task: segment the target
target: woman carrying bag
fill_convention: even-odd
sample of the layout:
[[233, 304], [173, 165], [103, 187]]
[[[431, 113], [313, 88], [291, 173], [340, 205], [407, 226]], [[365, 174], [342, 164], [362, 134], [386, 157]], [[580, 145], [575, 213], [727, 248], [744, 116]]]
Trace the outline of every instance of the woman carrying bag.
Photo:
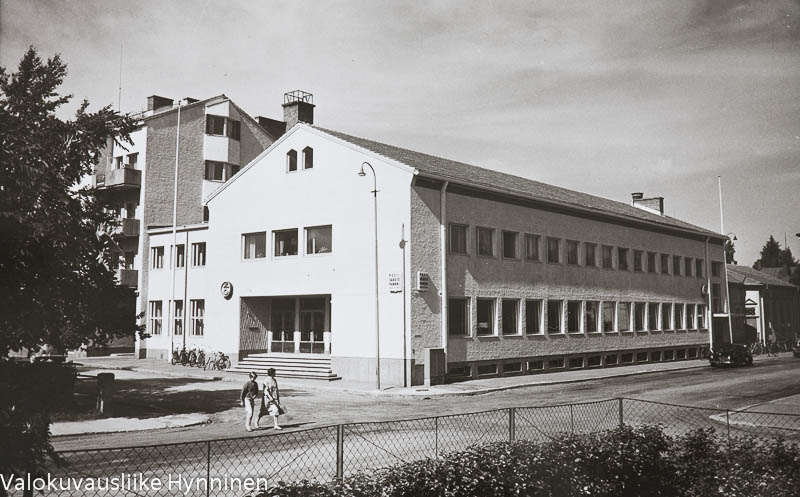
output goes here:
[[269, 415], [273, 417], [275, 430], [282, 430], [278, 423], [278, 417], [286, 412], [280, 404], [279, 388], [275, 376], [275, 368], [269, 368], [267, 372], [268, 377], [263, 384], [263, 395], [260, 416]]

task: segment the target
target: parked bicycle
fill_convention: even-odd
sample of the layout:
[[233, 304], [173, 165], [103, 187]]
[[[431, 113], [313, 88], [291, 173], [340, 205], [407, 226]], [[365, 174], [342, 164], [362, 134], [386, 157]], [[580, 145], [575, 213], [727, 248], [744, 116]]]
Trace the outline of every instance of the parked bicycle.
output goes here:
[[205, 365], [205, 369], [210, 370], [228, 370], [231, 366], [231, 362], [229, 356], [220, 351], [221, 352], [215, 352], [213, 356], [209, 358]]
[[195, 366], [199, 368], [204, 368], [207, 362], [204, 350], [200, 349], [197, 355], [196, 363]]
[[180, 364], [185, 367], [189, 362], [189, 355], [188, 351], [184, 348], [177, 348], [173, 351], [172, 355], [171, 364], [173, 365]]

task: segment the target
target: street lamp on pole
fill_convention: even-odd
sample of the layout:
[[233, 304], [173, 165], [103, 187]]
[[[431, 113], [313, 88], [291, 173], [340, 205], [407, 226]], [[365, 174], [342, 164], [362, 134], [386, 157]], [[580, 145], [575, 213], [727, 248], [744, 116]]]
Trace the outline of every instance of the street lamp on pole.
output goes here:
[[375, 246], [374, 265], [375, 287], [374, 285], [375, 297], [375, 346], [376, 368], [375, 372], [376, 376], [376, 389], [381, 390], [380, 379], [380, 342], [379, 319], [379, 291], [378, 284], [379, 280], [378, 263], [378, 242], [377, 219], [377, 180], [374, 168], [371, 164], [365, 161], [362, 164], [358, 175], [362, 177], [366, 176], [364, 166], [368, 166], [372, 173], [373, 177], [373, 187], [374, 225], [374, 234]]

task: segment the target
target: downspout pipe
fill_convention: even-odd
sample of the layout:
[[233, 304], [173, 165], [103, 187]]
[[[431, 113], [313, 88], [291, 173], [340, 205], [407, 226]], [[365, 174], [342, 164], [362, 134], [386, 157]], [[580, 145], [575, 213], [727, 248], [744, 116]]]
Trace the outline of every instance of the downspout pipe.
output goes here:
[[[169, 252], [171, 272], [171, 299], [168, 304], [167, 315], [167, 328], [171, 338], [171, 351], [165, 356], [168, 363], [175, 348], [175, 331], [174, 327], [175, 315], [175, 295], [177, 247], [177, 205], [178, 183], [179, 161], [180, 128], [181, 110], [181, 100], [178, 101], [176, 132], [175, 157], [173, 195], [172, 232], [172, 246]], [[184, 247], [184, 260], [186, 260], [187, 247]], [[183, 334], [183, 348], [185, 348], [185, 331]]]
[[709, 339], [709, 346], [710, 350], [714, 350], [713, 313], [711, 303], [712, 303], [711, 284], [711, 264], [709, 254], [709, 237], [705, 237], [705, 251], [706, 287], [706, 294], [705, 299], [706, 301], [705, 320], [708, 327]]
[[441, 305], [441, 341], [445, 359], [445, 376], [447, 372], [448, 342], [448, 306], [447, 283], [447, 208], [446, 195], [449, 182], [445, 181], [441, 187], [440, 196], [440, 238], [441, 260], [441, 281], [440, 285]]

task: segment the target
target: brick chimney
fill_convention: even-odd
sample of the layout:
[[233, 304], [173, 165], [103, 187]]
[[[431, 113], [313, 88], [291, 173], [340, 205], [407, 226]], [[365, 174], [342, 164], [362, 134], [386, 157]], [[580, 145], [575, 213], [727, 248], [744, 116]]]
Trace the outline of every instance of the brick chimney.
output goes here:
[[298, 90], [285, 93], [283, 106], [284, 112], [284, 121], [286, 124], [286, 131], [290, 130], [293, 126], [299, 122], [310, 124], [314, 123], [313, 115], [314, 113], [313, 94]]
[[664, 216], [664, 198], [660, 197], [644, 198], [644, 193], [640, 192], [631, 193], [632, 199], [632, 205], [637, 208], [659, 215]]
[[171, 108], [173, 104], [173, 100], [169, 98], [164, 97], [155, 95], [152, 95], [147, 98], [147, 111], [157, 111], [162, 109], [166, 107]]

